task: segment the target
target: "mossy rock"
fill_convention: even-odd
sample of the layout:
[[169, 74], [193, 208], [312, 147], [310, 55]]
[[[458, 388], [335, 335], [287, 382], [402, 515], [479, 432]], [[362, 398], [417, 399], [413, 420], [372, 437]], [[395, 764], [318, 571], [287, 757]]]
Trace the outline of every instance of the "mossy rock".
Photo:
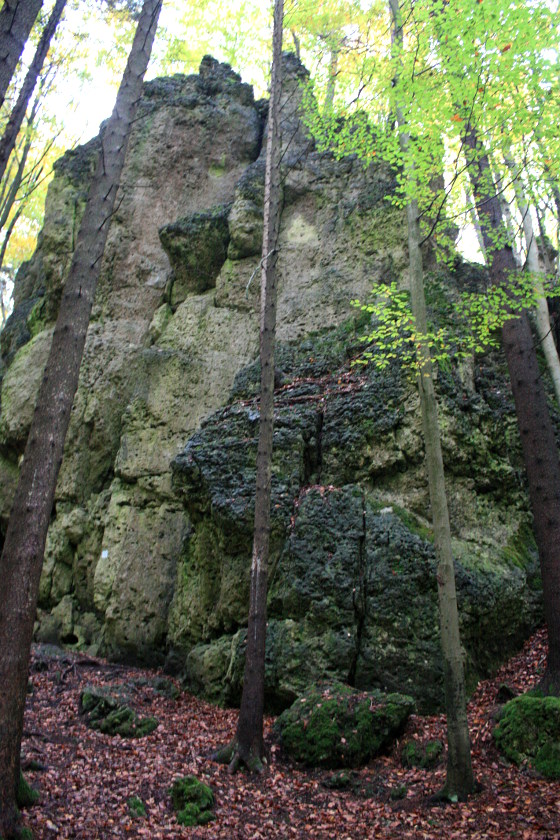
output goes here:
[[443, 745], [440, 740], [437, 739], [421, 744], [413, 740], [407, 742], [403, 747], [401, 758], [402, 764], [406, 767], [419, 767], [425, 769], [431, 769], [437, 765], [443, 752]]
[[213, 793], [210, 787], [193, 776], [189, 775], [175, 780], [169, 792], [172, 800], [173, 808], [177, 813], [177, 819], [179, 824], [187, 826], [202, 825], [212, 821], [215, 817], [213, 810], [215, 802]]
[[153, 717], [139, 718], [135, 711], [105, 690], [89, 686], [85, 688], [80, 697], [80, 709], [86, 716], [88, 726], [105, 734], [135, 738], [142, 737], [151, 733], [157, 728], [159, 721]]
[[339, 683], [311, 688], [277, 719], [275, 726], [283, 747], [290, 757], [308, 766], [339, 767], [356, 767], [364, 764], [389, 746], [402, 732], [408, 718], [415, 706], [412, 697], [399, 694], [385, 694], [381, 691], [361, 692]]
[[498, 746], [505, 756], [518, 765], [525, 761], [546, 778], [560, 779], [560, 697], [525, 694], [510, 701], [503, 708], [498, 725], [493, 733]]

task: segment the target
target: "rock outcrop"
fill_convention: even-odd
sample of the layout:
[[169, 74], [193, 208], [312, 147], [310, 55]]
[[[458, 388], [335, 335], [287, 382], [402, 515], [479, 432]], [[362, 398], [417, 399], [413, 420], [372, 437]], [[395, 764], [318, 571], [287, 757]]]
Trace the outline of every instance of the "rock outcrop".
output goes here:
[[[199, 75], [149, 81], [133, 133], [107, 247], [61, 471], [41, 584], [37, 637], [179, 668], [192, 688], [219, 702], [236, 702], [240, 690], [250, 557], [257, 419], [259, 278], [266, 108], [227, 66], [205, 57]], [[283, 709], [310, 683], [329, 678], [413, 695], [424, 709], [442, 702], [433, 551], [416, 392], [396, 366], [386, 375], [350, 364], [360, 351], [360, 317], [349, 301], [365, 298], [375, 284], [394, 280], [406, 285], [406, 243], [403, 214], [386, 200], [395, 185], [389, 167], [375, 160], [367, 169], [353, 157], [339, 161], [315, 150], [299, 119], [301, 64], [287, 56], [283, 111], [283, 208], [279, 265], [277, 399], [273, 485], [273, 521], [267, 689], [270, 706]], [[489, 357], [468, 371], [454, 368], [440, 375], [443, 439], [454, 533], [462, 623], [471, 683], [502, 660], [541, 619], [538, 583], [513, 410], [499, 362]], [[34, 258], [17, 275], [14, 313], [1, 337], [3, 373], [0, 425], [0, 517], [5, 527], [17, 472], [98, 145], [96, 140], [59, 160], [48, 197], [44, 226]], [[430, 285], [435, 303], [477, 272], [458, 263], [455, 273], [434, 274]]]

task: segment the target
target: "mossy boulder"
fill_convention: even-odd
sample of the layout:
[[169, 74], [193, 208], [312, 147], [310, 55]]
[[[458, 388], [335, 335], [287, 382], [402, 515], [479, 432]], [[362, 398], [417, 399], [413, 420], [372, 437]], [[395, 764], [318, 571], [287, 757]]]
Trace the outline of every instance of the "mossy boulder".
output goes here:
[[193, 776], [189, 775], [175, 780], [169, 792], [172, 800], [173, 808], [177, 813], [177, 819], [180, 824], [186, 826], [203, 825], [215, 819], [213, 811], [215, 802], [213, 793], [210, 787]]
[[121, 737], [138, 738], [149, 734], [157, 728], [158, 720], [154, 717], [140, 718], [134, 710], [124, 703], [120, 697], [115, 696], [106, 690], [89, 686], [84, 689], [80, 696], [80, 709], [85, 714], [87, 723], [90, 727], [108, 735], [120, 735]]
[[290, 757], [308, 766], [337, 767], [356, 767], [364, 764], [389, 746], [402, 732], [409, 716], [414, 708], [414, 700], [406, 695], [396, 694], [385, 694], [379, 691], [361, 692], [339, 683], [311, 688], [277, 719], [275, 727], [284, 749]]
[[526, 761], [536, 770], [548, 779], [560, 779], [560, 697], [526, 694], [513, 699], [503, 707], [498, 725], [494, 731], [494, 737], [498, 746], [505, 756], [516, 764], [520, 764]]

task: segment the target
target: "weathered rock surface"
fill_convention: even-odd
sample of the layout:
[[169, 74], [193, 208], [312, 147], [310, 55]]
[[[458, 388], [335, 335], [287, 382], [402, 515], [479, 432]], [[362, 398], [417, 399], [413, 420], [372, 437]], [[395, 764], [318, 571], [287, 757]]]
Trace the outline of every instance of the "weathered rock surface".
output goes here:
[[[415, 391], [396, 373], [381, 375], [373, 369], [349, 368], [347, 355], [358, 344], [359, 331], [347, 326], [278, 348], [277, 360], [283, 383], [277, 390], [272, 481], [272, 524], [267, 677], [268, 702], [281, 709], [319, 678], [331, 678], [367, 689], [374, 687], [413, 695], [422, 709], [436, 708], [442, 697], [442, 667], [439, 643], [435, 560], [429, 525], [429, 508]], [[193, 529], [181, 562], [169, 623], [169, 643], [188, 654], [186, 672], [189, 686], [220, 702], [236, 702], [240, 695], [244, 633], [248, 594], [248, 558], [251, 554], [258, 408], [255, 396], [259, 372], [256, 364], [238, 375], [230, 405], [209, 418], [174, 461], [174, 487], [184, 498]], [[506, 456], [513, 419], [492, 403], [496, 380], [476, 379], [477, 392], [468, 397], [451, 375], [439, 376], [450, 504], [453, 518], [459, 604], [470, 684], [497, 665], [505, 651], [515, 649], [539, 615], [536, 563], [530, 532], [521, 526], [523, 505], [522, 492], [511, 487], [516, 472]]]
[[[222, 703], [239, 699], [247, 609], [257, 425], [259, 268], [262, 227], [264, 107], [229, 68], [206, 57], [198, 75], [148, 82], [131, 140], [116, 213], [113, 218], [58, 485], [41, 586], [37, 637], [125, 657], [172, 664], [184, 672], [188, 686]], [[349, 301], [366, 297], [373, 285], [390, 280], [406, 283], [406, 247], [403, 214], [384, 199], [394, 189], [392, 172], [378, 161], [367, 169], [351, 157], [340, 161], [315, 151], [298, 118], [298, 80], [306, 71], [290, 57], [284, 103], [284, 197], [279, 256], [277, 385], [267, 696], [272, 708], [287, 707], [309, 684], [325, 678], [414, 695], [423, 709], [441, 703], [441, 672], [429, 506], [416, 395], [396, 366], [386, 375], [349, 364], [359, 354], [361, 329]], [[501, 661], [540, 620], [538, 584], [513, 410], [503, 375], [494, 359], [440, 374], [443, 442], [456, 553], [462, 626], [471, 682]], [[35, 398], [98, 144], [94, 141], [60, 159], [49, 193], [44, 227], [35, 256], [17, 275], [14, 313], [1, 338], [3, 373], [0, 424], [0, 521], [4, 529]], [[447, 286], [470, 282], [476, 271], [459, 264], [455, 273], [432, 278], [433, 300], [445, 299]]]

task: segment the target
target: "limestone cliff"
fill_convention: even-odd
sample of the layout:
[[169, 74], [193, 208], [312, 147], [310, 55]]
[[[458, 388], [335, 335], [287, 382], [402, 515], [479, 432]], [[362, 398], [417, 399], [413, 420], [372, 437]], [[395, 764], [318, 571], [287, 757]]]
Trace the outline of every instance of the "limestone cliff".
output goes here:
[[[42, 578], [37, 638], [86, 646], [115, 656], [165, 661], [183, 671], [189, 686], [221, 702], [235, 702], [239, 694], [247, 596], [256, 441], [259, 275], [266, 108], [227, 66], [204, 58], [199, 75], [148, 82], [131, 141], [102, 271], [58, 487]], [[299, 79], [306, 71], [288, 57], [283, 107], [283, 212], [279, 261], [278, 360], [268, 672], [269, 700], [279, 708], [307, 683], [330, 676], [364, 687], [387, 687], [413, 693], [427, 709], [442, 700], [433, 558], [417, 398], [397, 366], [386, 376], [349, 365], [360, 349], [360, 329], [349, 301], [366, 297], [373, 285], [393, 279], [406, 284], [406, 245], [403, 215], [384, 198], [392, 191], [393, 175], [381, 162], [365, 168], [353, 157], [340, 161], [315, 151], [299, 120]], [[455, 369], [440, 375], [443, 432], [464, 634], [471, 679], [488, 671], [525, 637], [541, 616], [513, 409], [497, 361], [489, 358], [470, 372]], [[14, 313], [1, 338], [4, 369], [0, 423], [0, 512], [4, 526], [37, 390], [97, 148], [96, 140], [60, 159], [48, 196], [44, 227], [35, 255], [17, 277]], [[455, 275], [434, 275], [430, 286], [434, 302], [445, 301], [449, 284], [469, 283], [476, 271], [458, 263]]]

